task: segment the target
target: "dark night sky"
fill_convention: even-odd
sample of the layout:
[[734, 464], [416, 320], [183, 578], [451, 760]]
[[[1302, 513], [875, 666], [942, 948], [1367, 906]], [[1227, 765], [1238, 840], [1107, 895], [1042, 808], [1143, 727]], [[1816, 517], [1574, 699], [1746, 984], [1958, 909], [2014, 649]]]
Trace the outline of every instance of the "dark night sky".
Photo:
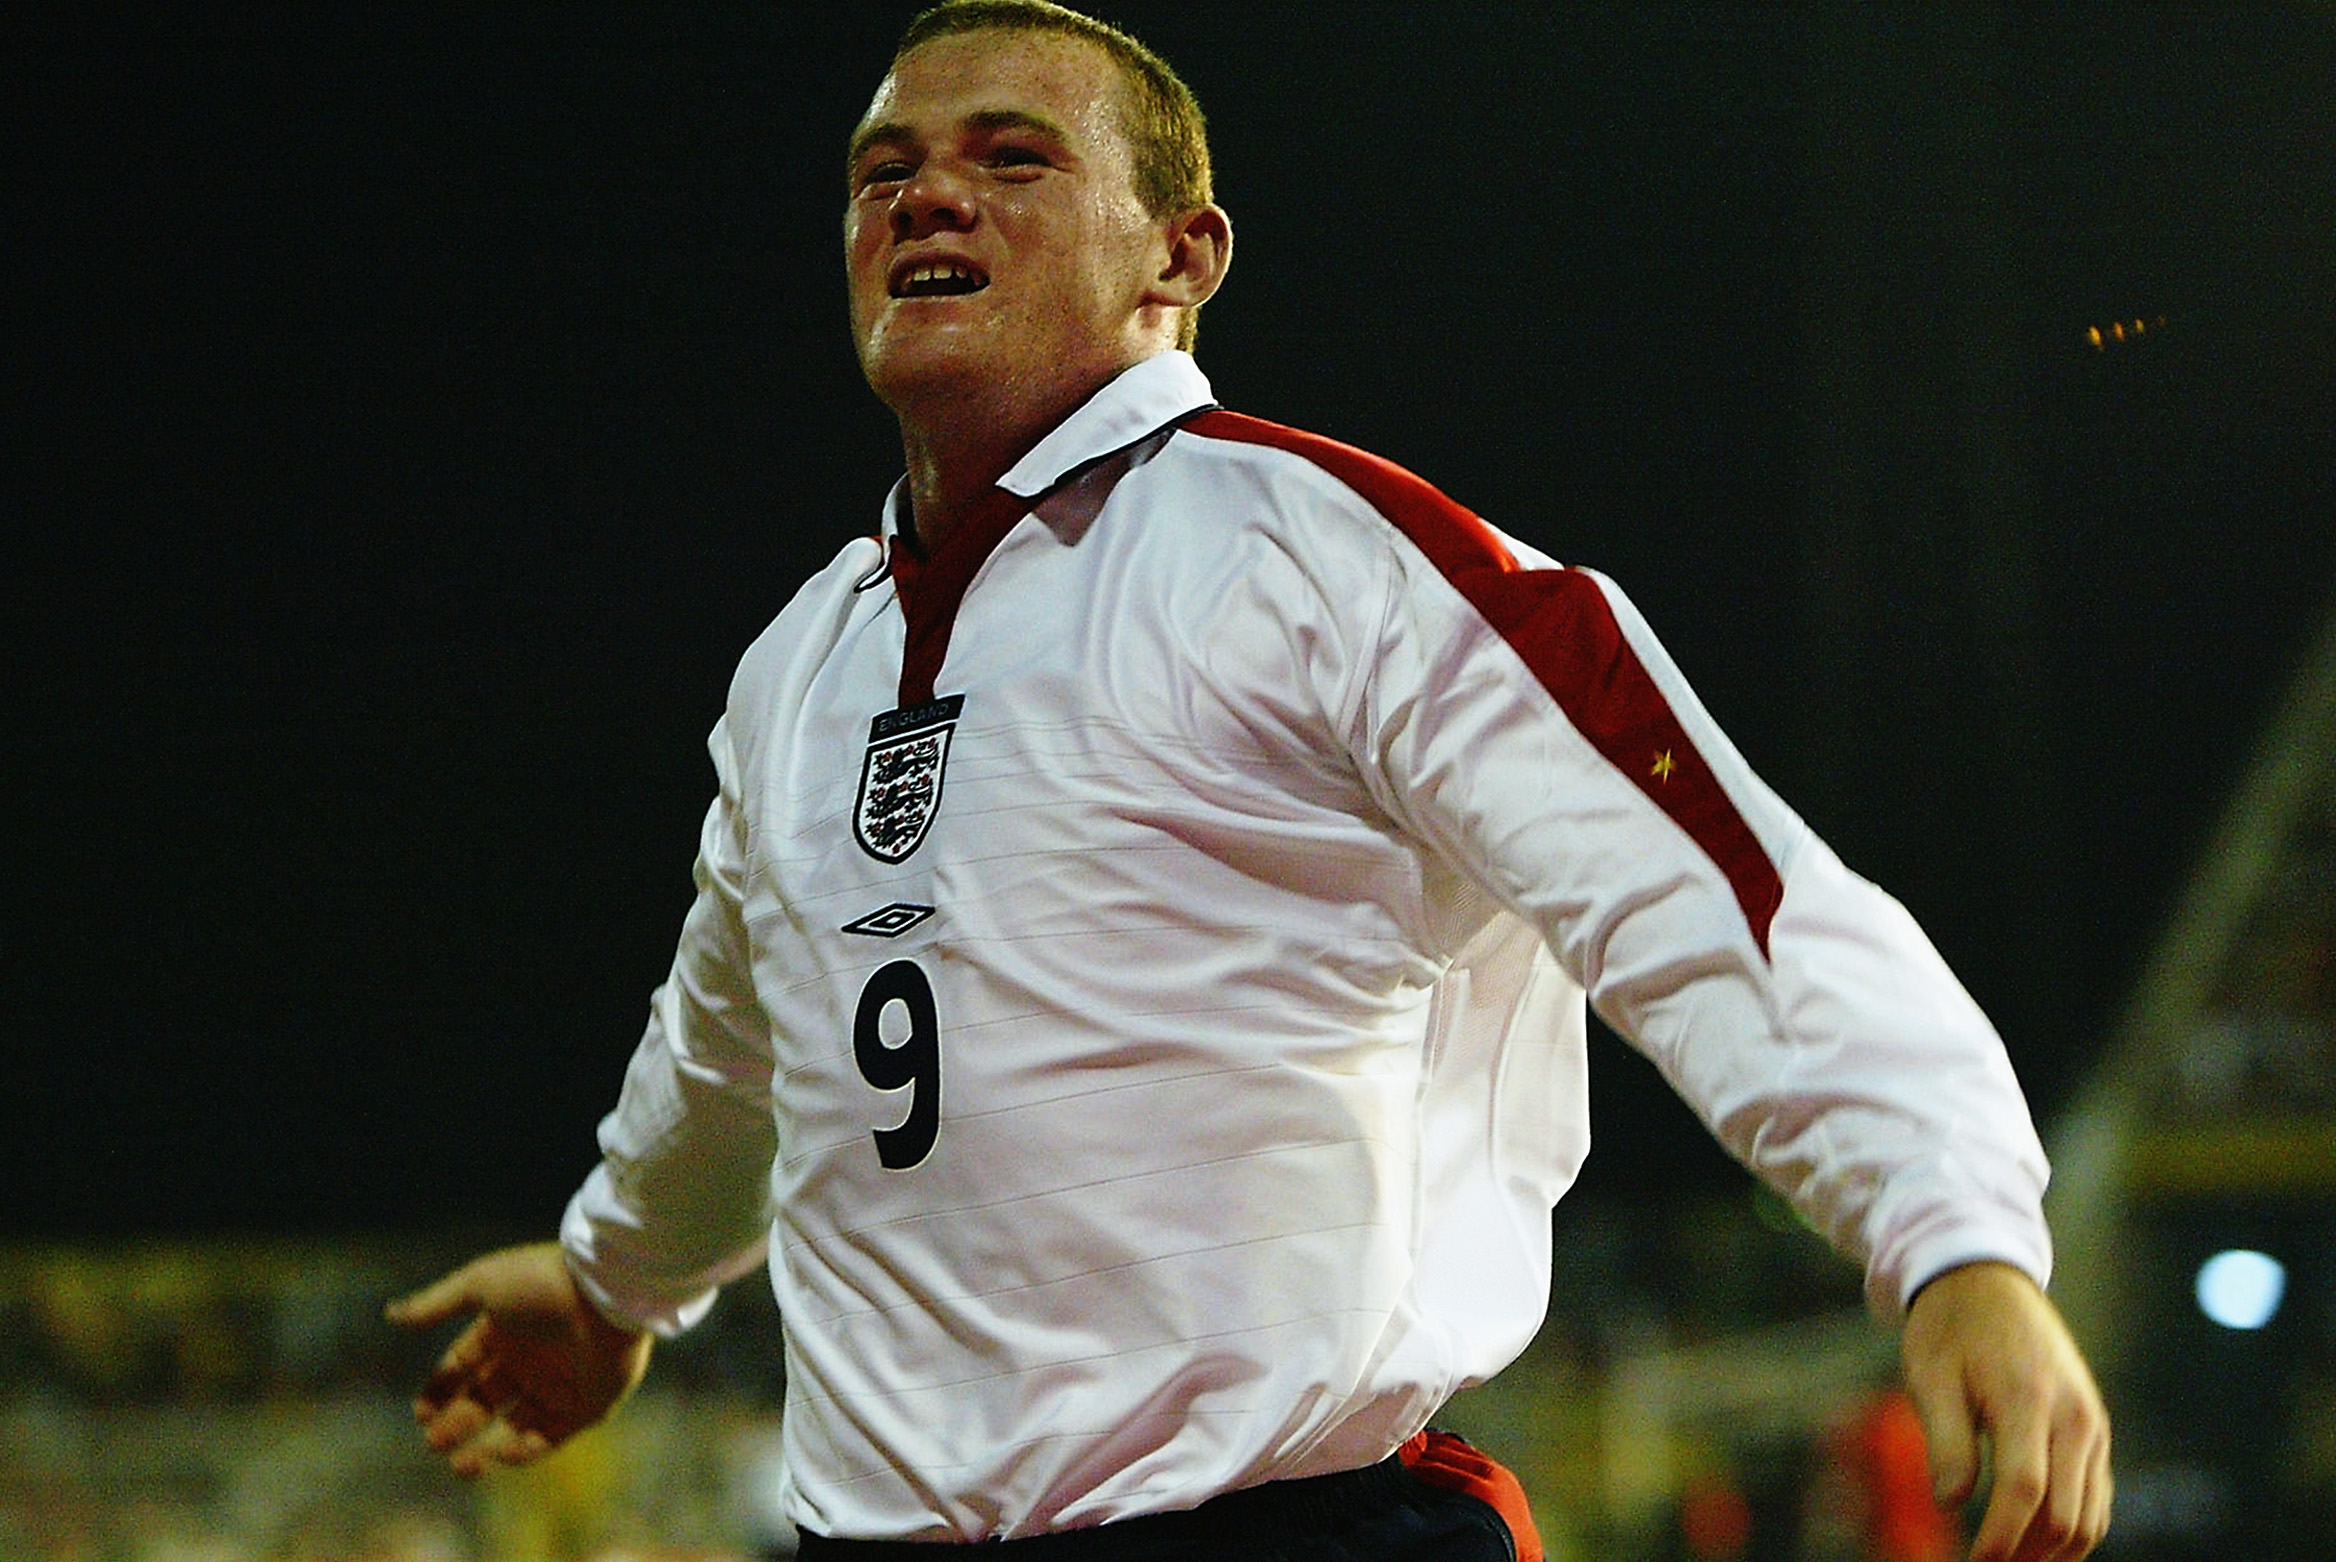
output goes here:
[[[0, 1230], [18, 1235], [470, 1219], [546, 1227], [583, 1166], [687, 901], [689, 854], [711, 779], [701, 746], [734, 659], [803, 573], [873, 521], [898, 451], [850, 361], [837, 260], [840, 150], [910, 6], [362, 8], [297, 24], [225, 7], [56, 9], [0, 23], [6, 688]], [[1906, 898], [2002, 1025], [2047, 1117], [2074, 1085], [2335, 580], [2336, 12], [2302, 5], [2069, 9], [2002, 22], [1961, 7], [1366, 5], [1344, 10], [1191, 1], [1104, 6], [1181, 66], [1209, 109], [1239, 256], [1200, 353], [1227, 404], [1377, 448], [1543, 548], [1618, 576], [1755, 763], [1860, 867]], [[1717, 1175], [1642, 1065], [1600, 1051], [1595, 1189], [1661, 1196]], [[1808, 519], [1843, 471], [1865, 474], [1841, 560]], [[2139, 317], [2152, 335], [2096, 354], [2084, 328]], [[2014, 502], [1957, 505], [1956, 482]]]

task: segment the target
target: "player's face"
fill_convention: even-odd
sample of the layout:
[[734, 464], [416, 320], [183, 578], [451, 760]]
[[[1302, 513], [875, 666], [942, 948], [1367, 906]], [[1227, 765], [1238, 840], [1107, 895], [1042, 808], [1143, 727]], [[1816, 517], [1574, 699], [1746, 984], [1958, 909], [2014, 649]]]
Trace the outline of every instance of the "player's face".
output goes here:
[[882, 83], [854, 139], [845, 227], [853, 330], [864, 372], [877, 393], [897, 410], [949, 405], [946, 396], [974, 388], [1065, 408], [1158, 347], [1161, 314], [1146, 311], [1147, 289], [1167, 262], [1166, 224], [1149, 216], [1135, 193], [1131, 151], [1120, 125], [1118, 71], [1106, 53], [1082, 40], [1026, 31], [993, 30], [939, 37], [911, 52]]

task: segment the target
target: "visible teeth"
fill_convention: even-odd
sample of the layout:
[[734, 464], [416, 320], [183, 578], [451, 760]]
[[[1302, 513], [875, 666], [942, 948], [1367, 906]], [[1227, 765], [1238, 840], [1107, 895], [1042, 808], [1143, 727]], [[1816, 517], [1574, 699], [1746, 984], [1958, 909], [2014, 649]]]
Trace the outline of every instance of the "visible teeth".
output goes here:
[[937, 262], [919, 265], [903, 275], [897, 291], [909, 296], [976, 292], [986, 285], [986, 280], [977, 269], [966, 263], [950, 262]]

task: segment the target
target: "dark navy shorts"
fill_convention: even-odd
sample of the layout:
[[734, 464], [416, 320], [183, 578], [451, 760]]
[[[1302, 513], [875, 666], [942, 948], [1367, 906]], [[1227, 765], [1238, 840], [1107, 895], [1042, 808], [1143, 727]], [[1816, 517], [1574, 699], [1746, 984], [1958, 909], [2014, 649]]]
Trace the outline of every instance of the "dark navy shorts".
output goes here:
[[833, 1540], [806, 1532], [801, 1538], [800, 1562], [928, 1562], [967, 1550], [989, 1562], [1541, 1562], [1542, 1553], [1520, 1485], [1507, 1470], [1453, 1435], [1429, 1431], [1377, 1466], [1335, 1474], [1271, 1483], [1222, 1495], [1190, 1510], [1148, 1515], [1052, 1534], [964, 1547], [941, 1543]]

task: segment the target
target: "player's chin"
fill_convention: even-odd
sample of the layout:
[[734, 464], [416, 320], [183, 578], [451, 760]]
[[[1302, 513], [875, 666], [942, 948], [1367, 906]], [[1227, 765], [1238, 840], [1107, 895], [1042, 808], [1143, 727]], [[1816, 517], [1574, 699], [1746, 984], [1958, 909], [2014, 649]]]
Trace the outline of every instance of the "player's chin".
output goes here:
[[903, 313], [884, 320], [862, 343], [860, 357], [864, 376], [879, 398], [896, 408], [941, 394], [952, 394], [968, 384], [994, 378], [996, 371], [983, 336], [969, 319], [945, 317], [937, 311], [922, 316]]

